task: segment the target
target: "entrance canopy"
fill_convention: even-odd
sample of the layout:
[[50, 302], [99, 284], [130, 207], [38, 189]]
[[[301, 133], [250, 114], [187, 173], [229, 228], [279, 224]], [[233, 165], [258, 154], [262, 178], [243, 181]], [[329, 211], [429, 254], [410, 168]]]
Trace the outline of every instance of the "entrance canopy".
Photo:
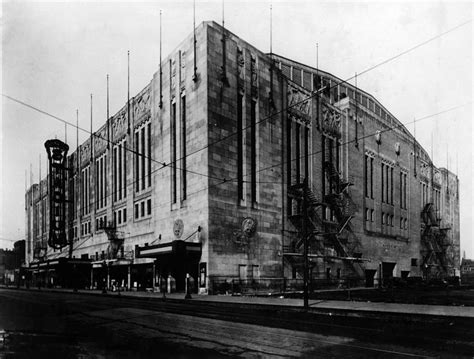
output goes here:
[[202, 252], [202, 244], [200, 243], [186, 242], [182, 240], [174, 240], [174, 241], [162, 244], [147, 246], [136, 246], [135, 248], [136, 258], [154, 258], [159, 259], [160, 262], [173, 262], [180, 261], [199, 262]]
[[91, 265], [91, 263], [89, 260], [70, 258], [61, 257], [56, 259], [51, 259], [43, 261], [34, 262], [30, 263], [29, 270], [48, 269], [55, 268], [63, 266], [70, 265], [82, 266], [87, 267]]

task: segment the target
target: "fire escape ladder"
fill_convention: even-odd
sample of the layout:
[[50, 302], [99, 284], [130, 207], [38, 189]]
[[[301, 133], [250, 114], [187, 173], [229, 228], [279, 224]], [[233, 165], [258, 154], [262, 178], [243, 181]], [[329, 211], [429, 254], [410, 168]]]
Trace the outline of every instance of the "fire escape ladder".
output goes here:
[[107, 252], [108, 252], [108, 259], [117, 259], [123, 257], [123, 238], [119, 237], [119, 232], [117, 231], [115, 223], [110, 222], [102, 227], [106, 234], [109, 240], [109, 244]]

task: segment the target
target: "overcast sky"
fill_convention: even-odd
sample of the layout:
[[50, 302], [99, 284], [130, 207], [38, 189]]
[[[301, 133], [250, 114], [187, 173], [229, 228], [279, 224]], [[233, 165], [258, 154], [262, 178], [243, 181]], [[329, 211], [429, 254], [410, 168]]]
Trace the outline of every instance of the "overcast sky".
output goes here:
[[[110, 74], [110, 109], [112, 114], [125, 104], [127, 93], [127, 49], [131, 54], [131, 96], [147, 85], [158, 68], [159, 50], [159, 9], [163, 10], [163, 57], [173, 50], [193, 29], [193, 2], [75, 2], [3, 2], [2, 17], [2, 93], [20, 100], [75, 124], [75, 111], [79, 109], [80, 127], [89, 128], [90, 94], [94, 95], [94, 131], [106, 121], [106, 74]], [[472, 26], [471, 22], [359, 77], [358, 86], [373, 95], [404, 124], [458, 106], [455, 110], [418, 122], [416, 129], [417, 139], [430, 154], [432, 136], [435, 165], [446, 168], [449, 156], [449, 169], [458, 173], [460, 181], [461, 219], [461, 247], [469, 257], [474, 258], [474, 248], [472, 226], [473, 202], [472, 151], [473, 147], [472, 104]], [[273, 52], [310, 65], [316, 64], [316, 43], [319, 43], [319, 67], [343, 79], [348, 78], [446, 31], [471, 20], [473, 12], [471, 2], [456, 3], [439, 1], [411, 2], [363, 2], [273, 1]], [[32, 166], [34, 183], [38, 181], [40, 153], [44, 177], [46, 167], [45, 140], [53, 137], [64, 138], [64, 125], [53, 119], [2, 97], [0, 212], [0, 248], [11, 248], [14, 240], [24, 238], [24, 207], [25, 173]], [[269, 52], [269, 1], [225, 1], [225, 27], [263, 51]], [[196, 1], [196, 23], [206, 20], [222, 21], [222, 1]], [[68, 142], [73, 152], [76, 145], [75, 128], [67, 130]], [[81, 143], [86, 137], [86, 133], [80, 133]], [[407, 128], [413, 132], [413, 123]]]

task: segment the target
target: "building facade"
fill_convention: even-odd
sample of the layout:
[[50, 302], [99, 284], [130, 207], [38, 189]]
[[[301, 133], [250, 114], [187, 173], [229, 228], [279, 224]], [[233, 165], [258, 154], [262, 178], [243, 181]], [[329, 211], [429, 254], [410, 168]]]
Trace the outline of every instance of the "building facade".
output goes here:
[[[67, 158], [66, 217], [68, 246], [56, 251], [47, 245], [49, 230], [49, 176], [29, 188], [26, 194], [26, 260], [35, 277], [47, 285], [72, 285], [137, 289], [184, 290], [187, 277], [195, 291], [210, 293], [228, 290], [296, 288], [301, 282], [304, 243], [307, 238], [310, 276], [316, 285], [329, 285], [351, 279], [372, 286], [394, 276], [449, 276], [459, 273], [459, 198], [457, 177], [447, 170], [435, 168], [427, 154], [399, 121], [373, 97], [330, 74], [276, 55], [264, 53], [213, 22], [204, 22], [163, 61], [150, 83]], [[74, 284], [65, 277], [76, 277]]]

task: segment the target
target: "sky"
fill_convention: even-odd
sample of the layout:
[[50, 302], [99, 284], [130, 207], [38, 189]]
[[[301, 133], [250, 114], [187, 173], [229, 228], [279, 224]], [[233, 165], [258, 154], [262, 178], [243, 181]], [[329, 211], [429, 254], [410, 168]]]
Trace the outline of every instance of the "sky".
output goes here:
[[[358, 87], [373, 95], [413, 133], [413, 120], [444, 112], [416, 123], [416, 138], [433, 157], [436, 167], [446, 167], [458, 174], [460, 182], [461, 246], [467, 257], [474, 258], [473, 221], [473, 172], [472, 79], [473, 63], [472, 22], [473, 8], [471, 2], [425, 1], [418, 2], [280, 1], [272, 0], [273, 34], [273, 52], [315, 67], [317, 43], [319, 67], [343, 79], [382, 63], [379, 67], [358, 76]], [[193, 29], [193, 1], [119, 2], [21, 2], [2, 2], [2, 93], [75, 124], [78, 109], [80, 127], [90, 129], [90, 94], [93, 94], [93, 130], [98, 129], [106, 120], [106, 74], [110, 75], [110, 113], [114, 114], [124, 105], [127, 97], [127, 49], [130, 53], [131, 96], [147, 85], [158, 68], [159, 52], [159, 11], [162, 10], [163, 58], [172, 51]], [[11, 248], [15, 240], [24, 239], [24, 199], [25, 185], [30, 183], [30, 165], [33, 182], [38, 182], [40, 162], [43, 178], [46, 172], [46, 154], [43, 143], [49, 138], [65, 138], [64, 123], [2, 97], [0, 145], [1, 149], [0, 176], [0, 248]], [[196, 0], [196, 24], [210, 19], [220, 23], [224, 14], [226, 28], [263, 51], [270, 52], [270, 1], [227, 1], [218, 0], [204, 1]], [[67, 127], [67, 139], [72, 152], [76, 147], [76, 129]], [[387, 63], [382, 62], [418, 45], [418, 47]], [[429, 42], [425, 42], [453, 28], [457, 28]], [[80, 132], [80, 143], [87, 138], [87, 133]]]

